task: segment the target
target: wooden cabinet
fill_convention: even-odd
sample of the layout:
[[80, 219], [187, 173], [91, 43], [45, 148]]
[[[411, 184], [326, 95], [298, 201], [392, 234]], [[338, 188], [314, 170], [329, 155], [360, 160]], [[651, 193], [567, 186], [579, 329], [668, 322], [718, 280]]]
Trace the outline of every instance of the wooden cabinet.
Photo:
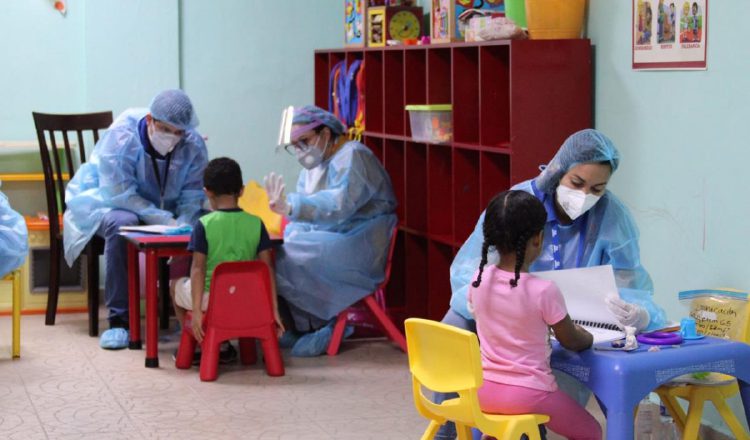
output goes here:
[[[336, 62], [363, 60], [365, 72], [365, 131], [363, 141], [383, 163], [391, 178], [398, 201], [399, 235], [387, 297], [388, 311], [399, 320], [412, 315], [440, 320], [448, 308], [450, 296], [449, 268], [454, 255], [471, 232], [479, 215], [493, 195], [539, 173], [539, 166], [549, 161], [567, 136], [578, 130], [592, 126], [592, 49], [588, 39], [565, 40], [522, 40], [418, 46], [321, 50], [315, 51], [315, 104], [327, 109], [329, 74]], [[412, 141], [408, 114], [403, 107], [410, 104], [452, 104], [453, 140], [445, 145]]]

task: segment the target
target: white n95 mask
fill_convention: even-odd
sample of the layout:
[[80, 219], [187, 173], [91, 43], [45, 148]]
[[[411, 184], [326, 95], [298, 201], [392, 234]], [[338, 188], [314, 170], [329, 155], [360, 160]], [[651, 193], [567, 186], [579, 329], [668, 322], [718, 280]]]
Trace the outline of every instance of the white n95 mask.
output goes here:
[[564, 211], [573, 221], [585, 213], [597, 203], [600, 197], [592, 194], [587, 194], [580, 190], [573, 189], [561, 184], [559, 184], [556, 189], [557, 201]]
[[182, 137], [177, 135], [160, 131], [155, 129], [151, 126], [148, 131], [149, 139], [153, 147], [160, 155], [165, 156], [171, 152], [180, 141]]
[[323, 160], [324, 153], [317, 147], [308, 145], [307, 148], [301, 148], [297, 149], [296, 156], [299, 163], [305, 168], [309, 170], [314, 168], [318, 166]]

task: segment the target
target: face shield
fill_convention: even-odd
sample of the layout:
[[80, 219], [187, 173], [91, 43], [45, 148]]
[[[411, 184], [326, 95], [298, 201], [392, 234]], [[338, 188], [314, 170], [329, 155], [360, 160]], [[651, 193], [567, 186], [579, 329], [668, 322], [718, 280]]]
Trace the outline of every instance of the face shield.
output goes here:
[[279, 135], [277, 143], [276, 151], [278, 152], [280, 148], [285, 148], [291, 144], [291, 139], [292, 125], [294, 114], [294, 106], [290, 106], [282, 111], [280, 128]]

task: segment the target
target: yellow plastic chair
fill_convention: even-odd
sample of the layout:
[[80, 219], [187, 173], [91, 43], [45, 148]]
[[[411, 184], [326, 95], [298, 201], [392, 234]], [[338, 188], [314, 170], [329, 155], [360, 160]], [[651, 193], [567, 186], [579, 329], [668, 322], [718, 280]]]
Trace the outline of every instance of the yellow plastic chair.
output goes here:
[[[750, 436], [744, 429], [726, 402], [727, 399], [740, 393], [737, 381], [732, 376], [716, 373], [711, 373], [711, 381], [705, 384], [666, 385], [659, 387], [656, 391], [668, 411], [683, 434], [682, 439], [688, 440], [695, 439], [701, 439], [699, 432], [705, 402], [711, 402], [729, 427], [736, 439], [743, 440], [750, 440]], [[741, 332], [741, 341], [747, 343], [750, 339], [748, 338], [750, 319], [745, 319], [744, 328]], [[688, 410], [686, 415], [678, 402], [678, 398], [688, 402]], [[750, 304], [746, 310], [745, 317], [750, 313]], [[712, 335], [721, 337], [725, 335]]]
[[21, 271], [18, 269], [12, 271], [2, 278], [3, 280], [12, 282], [12, 358], [20, 358], [20, 332], [21, 310]]
[[[410, 371], [413, 378], [413, 394], [416, 408], [421, 415], [431, 421], [421, 440], [433, 439], [439, 427], [447, 421], [453, 421], [456, 425], [459, 440], [467, 440], [472, 438], [470, 428], [474, 427], [479, 429], [485, 434], [493, 436], [499, 440], [506, 439], [518, 440], [524, 433], [532, 440], [540, 440], [539, 425], [549, 421], [549, 416], [536, 414], [510, 415], [497, 415], [483, 413], [479, 406], [477, 391], [483, 382], [481, 362], [478, 340], [474, 333], [434, 321], [416, 318], [410, 318], [405, 321], [405, 325]], [[438, 392], [457, 392], [459, 397], [436, 404], [424, 395], [423, 387]]]
[[266, 191], [258, 182], [252, 180], [247, 183], [244, 189], [243, 195], [239, 198], [238, 203], [239, 207], [245, 211], [258, 217], [262, 220], [269, 234], [273, 236], [280, 236], [282, 232], [282, 216], [272, 211], [269, 206], [269, 200]]

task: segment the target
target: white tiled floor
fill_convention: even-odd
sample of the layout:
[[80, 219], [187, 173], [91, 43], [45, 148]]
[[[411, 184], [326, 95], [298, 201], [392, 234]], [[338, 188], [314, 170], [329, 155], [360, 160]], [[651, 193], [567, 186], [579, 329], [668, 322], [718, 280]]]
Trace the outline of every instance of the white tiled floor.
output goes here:
[[304, 359], [285, 356], [286, 376], [278, 378], [267, 377], [261, 365], [246, 367], [239, 365], [221, 366], [218, 381], [211, 383], [200, 383], [197, 369], [176, 370], [172, 358], [177, 342], [159, 343], [160, 369], [144, 368], [144, 351], [104, 351], [98, 347], [98, 339], [87, 337], [85, 315], [58, 315], [58, 323], [53, 327], [43, 326], [43, 316], [24, 316], [22, 324], [22, 358], [13, 362], [10, 358], [10, 318], [0, 318], [0, 438], [9, 439], [217, 439], [419, 439], [427, 423], [416, 412], [413, 405], [406, 356], [389, 343], [378, 341], [345, 343], [339, 356]]
[[[267, 377], [261, 365], [246, 367], [239, 365], [221, 366], [218, 381], [210, 383], [200, 383], [197, 368], [177, 370], [171, 357], [178, 342], [159, 342], [160, 369], [144, 368], [145, 351], [106, 351], [98, 348], [98, 339], [87, 336], [86, 314], [58, 315], [56, 326], [44, 326], [44, 316], [24, 316], [22, 324], [22, 358], [10, 360], [10, 318], [0, 317], [0, 439], [256, 439], [419, 439], [427, 424], [414, 410], [406, 355], [386, 341], [346, 342], [338, 357], [294, 358], [285, 353], [286, 376], [278, 378]], [[547, 438], [554, 440], [561, 438], [551, 433]]]

